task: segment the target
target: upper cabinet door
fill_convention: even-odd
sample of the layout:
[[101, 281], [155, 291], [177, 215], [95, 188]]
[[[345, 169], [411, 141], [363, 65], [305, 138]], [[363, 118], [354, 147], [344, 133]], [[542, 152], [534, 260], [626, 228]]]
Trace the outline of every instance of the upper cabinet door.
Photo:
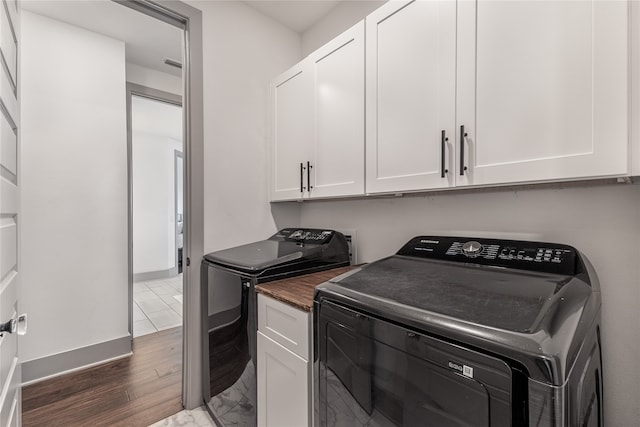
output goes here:
[[313, 139], [313, 76], [308, 61], [303, 61], [279, 76], [272, 85], [273, 115], [273, 120], [271, 152], [271, 200], [292, 200], [302, 198], [306, 193], [307, 179], [306, 166], [312, 155]]
[[627, 48], [627, 1], [459, 1], [458, 6], [458, 75], [456, 149], [457, 185], [472, 185], [624, 175], [628, 173]]
[[367, 115], [366, 134], [366, 193], [406, 191], [447, 187], [454, 184], [453, 161], [454, 157], [456, 50], [456, 2], [421, 0], [406, 2], [388, 2], [366, 18], [367, 53], [366, 64], [367, 75], [366, 94]]
[[364, 20], [310, 55], [309, 59], [313, 68], [314, 82], [315, 143], [314, 159], [309, 159], [311, 168], [309, 190], [311, 197], [323, 197], [357, 195], [364, 195], [364, 71]]

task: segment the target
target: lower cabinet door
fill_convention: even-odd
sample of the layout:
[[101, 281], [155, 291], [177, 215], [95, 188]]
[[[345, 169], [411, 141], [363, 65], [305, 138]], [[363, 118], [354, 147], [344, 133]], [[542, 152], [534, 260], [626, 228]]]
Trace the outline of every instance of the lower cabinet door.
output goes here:
[[301, 427], [310, 425], [310, 402], [311, 404], [309, 362], [303, 359], [264, 335], [258, 330], [257, 339], [257, 384], [258, 410], [257, 419], [259, 427]]

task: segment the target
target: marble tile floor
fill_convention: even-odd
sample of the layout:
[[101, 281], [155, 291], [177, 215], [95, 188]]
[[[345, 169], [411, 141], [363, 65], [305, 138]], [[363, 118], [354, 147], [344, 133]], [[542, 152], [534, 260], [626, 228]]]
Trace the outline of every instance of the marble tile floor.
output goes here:
[[153, 424], [148, 427], [215, 427], [215, 425], [204, 407], [200, 407], [192, 410], [184, 410], [172, 416]]
[[152, 333], [182, 325], [182, 310], [183, 286], [182, 281], [183, 275], [180, 274], [172, 278], [168, 278], [137, 282], [134, 282], [133, 289], [133, 336], [136, 337]]
[[224, 391], [210, 399], [209, 405], [215, 415], [223, 425], [234, 426], [249, 426], [255, 424], [257, 403], [256, 400], [257, 393], [256, 388], [255, 366], [252, 361], [248, 362], [244, 370], [236, 382]]

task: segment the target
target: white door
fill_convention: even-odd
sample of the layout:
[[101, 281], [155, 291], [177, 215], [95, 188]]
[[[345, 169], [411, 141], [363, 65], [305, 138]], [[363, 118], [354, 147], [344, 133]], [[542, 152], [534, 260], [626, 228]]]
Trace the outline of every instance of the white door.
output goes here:
[[328, 197], [364, 194], [364, 66], [364, 20], [313, 53], [310, 58], [313, 67], [314, 81], [315, 150], [313, 159], [309, 159], [311, 168], [310, 180], [308, 189], [311, 197]]
[[455, 2], [425, 0], [421, 1], [388, 2], [366, 18], [367, 55], [366, 60], [367, 83], [366, 88], [367, 121], [366, 128], [366, 193], [404, 191], [446, 187], [453, 185], [453, 149], [455, 120], [456, 14]]
[[471, 185], [563, 179], [626, 174], [628, 142], [627, 127], [627, 3], [620, 1], [481, 1], [458, 1], [458, 123], [456, 147], [464, 158], [456, 160], [458, 185]]
[[[19, 112], [17, 97], [18, 29], [18, 12], [16, 2], [3, 0], [0, 6], [0, 70], [0, 165], [0, 322], [4, 323], [17, 317], [18, 304], [19, 268], [18, 252], [19, 240], [19, 177], [18, 146]], [[20, 426], [21, 412], [21, 396], [20, 392], [21, 372], [17, 354], [17, 333], [0, 333], [0, 426]]]
[[313, 86], [312, 75], [308, 61], [303, 61], [279, 76], [272, 85], [273, 115], [273, 121], [271, 152], [271, 200], [284, 200], [299, 199], [307, 194], [307, 162], [311, 161], [313, 141]]
[[310, 426], [309, 362], [280, 345], [258, 331], [257, 336], [257, 395], [258, 399], [257, 412], [258, 427], [301, 427]]

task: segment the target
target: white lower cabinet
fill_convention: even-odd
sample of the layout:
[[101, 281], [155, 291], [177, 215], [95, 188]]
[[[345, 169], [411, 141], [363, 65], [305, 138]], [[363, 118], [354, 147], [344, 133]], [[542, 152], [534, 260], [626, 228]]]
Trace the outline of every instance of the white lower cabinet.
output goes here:
[[257, 421], [259, 427], [302, 427], [311, 425], [312, 385], [311, 381], [310, 342], [310, 314], [259, 293], [258, 298], [257, 368]]
[[309, 426], [310, 402], [308, 390], [309, 380], [309, 361], [305, 360], [264, 335], [258, 331], [258, 374], [257, 378], [258, 394], [258, 426], [291, 427]]

